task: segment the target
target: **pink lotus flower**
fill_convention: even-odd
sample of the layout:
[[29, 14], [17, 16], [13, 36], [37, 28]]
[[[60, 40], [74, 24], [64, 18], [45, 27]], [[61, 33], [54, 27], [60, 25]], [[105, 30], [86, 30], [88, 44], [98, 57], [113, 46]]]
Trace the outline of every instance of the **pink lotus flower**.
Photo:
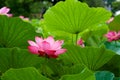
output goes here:
[[30, 19], [28, 18], [23, 17], [25, 16], [19, 16], [19, 18], [20, 18], [27, 21]]
[[77, 42], [77, 45], [80, 45], [81, 47], [85, 47], [84, 42], [81, 37]]
[[120, 32], [118, 32], [118, 33], [114, 31], [111, 31], [106, 34], [105, 35], [105, 36], [108, 40], [110, 42], [115, 41], [119, 39], [120, 39]]
[[36, 54], [40, 56], [51, 58], [57, 58], [59, 54], [64, 54], [62, 53], [66, 52], [66, 49], [62, 49], [61, 45], [63, 44], [63, 40], [59, 40], [55, 41], [52, 36], [47, 37], [49, 38], [44, 39], [41, 37], [35, 37], [35, 42], [34, 42], [30, 40], [27, 42], [31, 45], [27, 47], [29, 48], [28, 49], [31, 53]]
[[13, 14], [8, 14], [8, 13], [10, 10], [10, 8], [4, 7], [0, 9], [0, 15], [5, 15], [9, 17], [13, 16], [11, 15]]

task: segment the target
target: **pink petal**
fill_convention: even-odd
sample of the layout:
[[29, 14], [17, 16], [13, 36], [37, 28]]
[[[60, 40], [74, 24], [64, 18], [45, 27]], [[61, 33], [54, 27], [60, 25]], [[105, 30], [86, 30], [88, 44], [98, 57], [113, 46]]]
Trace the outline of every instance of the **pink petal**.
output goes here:
[[106, 34], [105, 35], [105, 36], [108, 40], [110, 42], [116, 40], [120, 39], [119, 38], [117, 32], [113, 31], [111, 31]]
[[28, 40], [28, 43], [32, 46], [39, 47], [36, 43], [30, 40]]
[[28, 46], [28, 49], [31, 53], [35, 54], [39, 54], [38, 49], [37, 47], [33, 46]]
[[65, 42], [62, 40], [58, 40], [54, 43], [55, 44], [51, 46], [51, 49], [56, 50], [61, 48], [61, 45]]
[[77, 42], [77, 46], [78, 45], [82, 47], [85, 47], [84, 43], [81, 37]]
[[55, 55], [57, 55], [65, 53], [67, 50], [65, 49], [60, 49], [56, 51]]
[[57, 58], [58, 56], [59, 55], [55, 55], [56, 51], [57, 50], [46, 50], [47, 56], [50, 58]]
[[53, 37], [51, 36], [50, 36], [46, 39], [44, 40], [50, 43], [50, 45], [51, 47], [54, 43], [55, 42]]
[[41, 47], [44, 51], [47, 50], [51, 49], [50, 48], [50, 43], [49, 43], [45, 41], [43, 41]]
[[54, 55], [56, 51], [57, 50], [47, 50], [45, 51], [47, 55]]
[[77, 45], [81, 45], [84, 44], [82, 39], [81, 38], [77, 41]]
[[41, 37], [36, 36], [35, 39], [36, 42], [39, 47], [41, 47], [43, 40]]
[[6, 14], [11, 10], [9, 8], [5, 7], [4, 7], [0, 9], [0, 14]]

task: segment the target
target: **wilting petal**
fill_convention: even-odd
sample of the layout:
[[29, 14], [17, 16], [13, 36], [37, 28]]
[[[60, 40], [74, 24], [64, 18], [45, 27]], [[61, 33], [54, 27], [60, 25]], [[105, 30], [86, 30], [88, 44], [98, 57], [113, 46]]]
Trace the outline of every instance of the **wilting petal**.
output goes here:
[[61, 45], [65, 42], [62, 40], [58, 40], [53, 44], [55, 45], [52, 45], [51, 49], [56, 50], [61, 48]]
[[50, 43], [49, 43], [45, 41], [43, 41], [41, 47], [43, 50], [49, 50], [50, 48]]
[[28, 40], [28, 43], [32, 46], [40, 47], [36, 44], [36, 43], [30, 40]]
[[67, 50], [65, 49], [60, 49], [56, 51], [55, 55], [57, 55], [65, 53]]
[[39, 54], [38, 49], [38, 47], [32, 46], [28, 46], [28, 50], [32, 53], [35, 54]]
[[53, 46], [54, 42], [55, 42], [53, 37], [51, 36], [50, 36], [46, 39], [44, 40], [50, 43], [50, 46]]

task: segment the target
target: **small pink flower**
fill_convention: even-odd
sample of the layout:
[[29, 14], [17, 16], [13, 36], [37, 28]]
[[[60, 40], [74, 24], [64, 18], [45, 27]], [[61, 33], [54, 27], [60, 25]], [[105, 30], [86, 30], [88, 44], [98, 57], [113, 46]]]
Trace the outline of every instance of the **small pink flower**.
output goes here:
[[34, 42], [30, 40], [27, 42], [31, 45], [27, 47], [29, 48], [28, 49], [31, 53], [36, 54], [40, 56], [51, 58], [57, 58], [59, 54], [64, 54], [62, 53], [66, 52], [66, 49], [62, 49], [62, 47], [61, 47], [63, 43], [63, 40], [57, 40], [56, 42], [52, 36], [47, 37], [49, 38], [44, 39], [41, 37], [35, 37], [35, 42]]
[[13, 16], [11, 15], [13, 14], [8, 14], [8, 13], [10, 10], [10, 8], [4, 7], [0, 9], [0, 15], [5, 15], [9, 17]]
[[110, 42], [115, 41], [120, 39], [120, 32], [118, 32], [118, 33], [114, 31], [111, 31], [106, 34], [105, 35], [105, 36], [108, 40]]
[[19, 16], [19, 18], [20, 18], [27, 21], [30, 19], [28, 18], [23, 17], [25, 16]]
[[85, 47], [84, 42], [81, 37], [77, 42], [77, 45], [80, 45], [81, 47]]

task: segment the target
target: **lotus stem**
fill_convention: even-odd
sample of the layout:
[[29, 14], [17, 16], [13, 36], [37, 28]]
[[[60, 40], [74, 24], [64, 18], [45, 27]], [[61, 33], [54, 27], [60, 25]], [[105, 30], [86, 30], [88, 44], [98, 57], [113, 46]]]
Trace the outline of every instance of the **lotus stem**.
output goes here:
[[77, 45], [78, 33], [76, 33], [76, 45]]
[[47, 76], [47, 68], [48, 58], [45, 58], [44, 63], [42, 65], [42, 71], [43, 75]]

